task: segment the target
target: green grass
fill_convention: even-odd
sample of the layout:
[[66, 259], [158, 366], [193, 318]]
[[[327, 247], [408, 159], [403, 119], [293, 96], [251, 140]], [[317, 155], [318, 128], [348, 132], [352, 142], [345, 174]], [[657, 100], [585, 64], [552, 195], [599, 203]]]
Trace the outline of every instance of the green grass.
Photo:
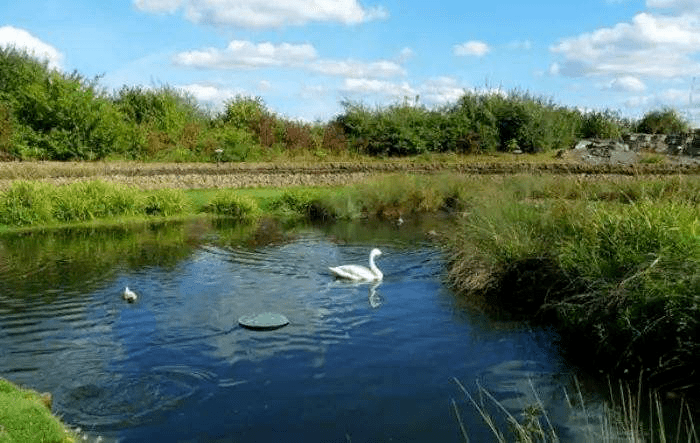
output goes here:
[[0, 226], [7, 228], [19, 228], [39, 226], [43, 227], [101, 220], [114, 220], [141, 217], [169, 217], [190, 214], [191, 208], [184, 192], [180, 190], [163, 189], [154, 191], [142, 191], [132, 187], [95, 180], [75, 183], [58, 187], [40, 182], [19, 180], [12, 183], [8, 191], [0, 192]]
[[634, 179], [622, 183], [600, 180], [594, 185], [581, 183], [574, 178], [505, 180], [472, 202], [474, 206], [461, 222], [450, 240], [450, 278], [455, 287], [495, 314], [555, 324], [562, 336], [564, 352], [580, 364], [619, 377], [644, 375], [644, 380], [661, 389], [695, 392], [700, 388], [693, 374], [700, 361], [700, 280], [700, 210], [696, 204], [698, 179]]
[[50, 408], [38, 393], [18, 387], [4, 379], [0, 379], [0, 443], [33, 443], [37, 442], [54, 443], [67, 443], [76, 441], [75, 435], [64, 426], [56, 417], [51, 414]]

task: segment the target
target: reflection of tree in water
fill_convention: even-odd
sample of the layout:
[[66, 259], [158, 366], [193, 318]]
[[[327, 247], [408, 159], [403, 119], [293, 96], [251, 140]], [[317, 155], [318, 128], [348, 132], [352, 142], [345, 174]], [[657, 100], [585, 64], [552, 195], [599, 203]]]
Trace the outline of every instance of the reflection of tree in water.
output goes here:
[[171, 268], [191, 254], [194, 246], [187, 240], [186, 225], [182, 223], [135, 225], [124, 227], [69, 229], [47, 232], [34, 232], [0, 236], [0, 293], [11, 294], [15, 297], [33, 297], [39, 295], [50, 298], [54, 293], [52, 289], [60, 288], [64, 292], [72, 289], [84, 293], [99, 286], [119, 269], [139, 269], [149, 266]]

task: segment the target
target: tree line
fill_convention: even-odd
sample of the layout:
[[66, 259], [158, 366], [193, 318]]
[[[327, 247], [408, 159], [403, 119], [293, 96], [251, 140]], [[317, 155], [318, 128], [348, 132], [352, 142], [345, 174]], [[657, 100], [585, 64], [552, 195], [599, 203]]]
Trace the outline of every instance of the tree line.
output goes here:
[[493, 93], [466, 92], [454, 103], [432, 108], [407, 101], [384, 107], [370, 107], [358, 102], [343, 101], [343, 112], [328, 122], [307, 123], [281, 117], [268, 109], [261, 98], [241, 96], [228, 100], [221, 111], [215, 112], [201, 108], [190, 94], [169, 86], [155, 88], [125, 86], [111, 94], [101, 88], [98, 79], [89, 79], [77, 72], [67, 73], [49, 69], [47, 64], [17, 48], [0, 48], [0, 160], [92, 160], [115, 159], [170, 161], [255, 161], [275, 153], [293, 154], [304, 151], [321, 158], [328, 155], [351, 154], [388, 157], [438, 153], [477, 153], [507, 151], [538, 152], [569, 148], [581, 138], [617, 138], [628, 132], [673, 133], [689, 131], [689, 125], [675, 110], [666, 108], [648, 113], [638, 121], [623, 118], [611, 111], [584, 111], [558, 105], [551, 100], [518, 91]]

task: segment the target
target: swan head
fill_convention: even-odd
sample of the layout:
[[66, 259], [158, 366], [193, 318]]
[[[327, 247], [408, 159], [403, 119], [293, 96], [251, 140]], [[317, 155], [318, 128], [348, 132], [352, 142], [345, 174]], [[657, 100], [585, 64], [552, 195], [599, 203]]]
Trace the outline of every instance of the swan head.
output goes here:
[[374, 258], [375, 257], [382, 255], [382, 253], [378, 248], [373, 248], [370, 254], [370, 257]]

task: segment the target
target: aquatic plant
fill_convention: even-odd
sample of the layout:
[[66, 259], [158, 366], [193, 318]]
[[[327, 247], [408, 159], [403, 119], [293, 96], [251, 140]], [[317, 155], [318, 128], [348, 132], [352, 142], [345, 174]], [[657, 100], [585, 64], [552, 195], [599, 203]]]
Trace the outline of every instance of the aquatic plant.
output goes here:
[[[579, 417], [578, 421], [582, 423], [576, 440], [594, 443], [605, 442], [625, 442], [636, 443], [648, 441], [675, 442], [700, 442], [694, 422], [694, 415], [689, 404], [682, 401], [672, 415], [677, 416], [677, 423], [665, 423], [669, 412], [665, 408], [658, 392], [652, 390], [648, 394], [648, 403], [642, 396], [643, 387], [640, 383], [635, 391], [626, 382], [619, 382], [616, 389], [610, 382], [610, 397], [603, 404], [602, 410], [593, 411], [585, 402], [578, 379], [574, 378], [575, 390], [570, 392], [562, 388], [570, 414]], [[473, 395], [455, 376], [453, 380], [470, 404], [484, 421], [498, 442], [511, 441], [505, 437], [508, 430], [514, 442], [524, 443], [541, 442], [561, 442], [562, 433], [551, 422], [548, 412], [531, 380], [530, 383], [532, 402], [524, 404], [520, 413], [510, 411], [484, 387], [477, 383], [477, 392]], [[469, 433], [461, 417], [462, 413], [456, 401], [452, 399], [451, 404], [464, 441], [469, 442]], [[501, 417], [505, 418], [506, 430], [499, 425]]]

